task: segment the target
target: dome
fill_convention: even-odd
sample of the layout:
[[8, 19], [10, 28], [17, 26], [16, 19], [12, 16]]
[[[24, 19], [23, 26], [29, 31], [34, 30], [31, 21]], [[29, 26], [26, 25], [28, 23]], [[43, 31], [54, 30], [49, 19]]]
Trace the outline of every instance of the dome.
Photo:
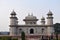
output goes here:
[[49, 10], [48, 14], [46, 15], [53, 15], [51, 11]]
[[11, 14], [12, 15], [16, 15], [15, 11], [13, 10]]
[[37, 19], [36, 16], [30, 15], [29, 15], [24, 18], [26, 19]]
[[41, 20], [45, 20], [44, 16], [43, 18], [42, 16]]

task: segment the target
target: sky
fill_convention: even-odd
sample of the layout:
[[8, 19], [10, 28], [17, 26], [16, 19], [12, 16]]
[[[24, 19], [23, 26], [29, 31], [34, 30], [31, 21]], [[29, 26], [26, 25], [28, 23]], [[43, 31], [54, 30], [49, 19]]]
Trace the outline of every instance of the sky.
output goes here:
[[[37, 17], [39, 20], [37, 23], [40, 24], [40, 21], [42, 20], [40, 20], [43, 15], [45, 18], [46, 19], [47, 15], [46, 15], [49, 11], [49, 10], [53, 13], [54, 21], [54, 25], [56, 23], [60, 23], [60, 0], [0, 0], [0, 31], [9, 31], [9, 26], [10, 20], [9, 16], [10, 18], [10, 13], [14, 10], [16, 12], [20, 26], [22, 24], [24, 24], [23, 18], [24, 19], [28, 14], [32, 14], [33, 12], [33, 15]], [[46, 21], [46, 22], [47, 22], [48, 21]]]

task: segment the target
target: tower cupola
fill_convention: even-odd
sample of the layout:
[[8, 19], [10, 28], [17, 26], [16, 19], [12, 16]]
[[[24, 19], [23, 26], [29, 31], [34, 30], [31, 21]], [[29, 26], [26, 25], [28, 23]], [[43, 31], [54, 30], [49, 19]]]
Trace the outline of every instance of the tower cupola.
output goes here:
[[10, 17], [16, 17], [16, 12], [13, 10], [10, 15], [12, 16]]
[[18, 23], [18, 18], [16, 16], [16, 12], [13, 10], [10, 15], [11, 15], [10, 20], [10, 25], [17, 25]]
[[48, 17], [52, 17], [53, 13], [49, 10], [48, 15], [47, 13]]
[[46, 15], [53, 15], [51, 11], [49, 10], [48, 14]]
[[45, 19], [42, 15], [41, 21], [41, 25], [45, 25]]
[[48, 14], [47, 15], [47, 24], [49, 25], [53, 25], [53, 13], [49, 10]]
[[45, 20], [46, 19], [42, 16], [41, 20]]
[[16, 15], [15, 11], [13, 10], [11, 14], [12, 15]]

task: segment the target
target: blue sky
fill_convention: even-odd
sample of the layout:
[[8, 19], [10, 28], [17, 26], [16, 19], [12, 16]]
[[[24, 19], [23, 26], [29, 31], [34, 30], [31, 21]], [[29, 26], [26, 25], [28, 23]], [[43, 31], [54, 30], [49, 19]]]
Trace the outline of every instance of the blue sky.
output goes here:
[[36, 17], [39, 19], [38, 24], [40, 24], [40, 20], [43, 15], [46, 19], [47, 15], [46, 15], [50, 9], [54, 15], [53, 14], [54, 18], [54, 23], [55, 23], [59, 22], [60, 24], [60, 0], [0, 0], [0, 31], [9, 31], [9, 22], [10, 24], [9, 20], [10, 22], [9, 16], [10, 18], [10, 13], [12, 12], [13, 8], [14, 10], [17, 14], [17, 16], [19, 20], [18, 19], [19, 23], [20, 24], [24, 24], [23, 19], [26, 18], [24, 17], [28, 15], [28, 13], [32, 14], [32, 12], [34, 16], [38, 16]]

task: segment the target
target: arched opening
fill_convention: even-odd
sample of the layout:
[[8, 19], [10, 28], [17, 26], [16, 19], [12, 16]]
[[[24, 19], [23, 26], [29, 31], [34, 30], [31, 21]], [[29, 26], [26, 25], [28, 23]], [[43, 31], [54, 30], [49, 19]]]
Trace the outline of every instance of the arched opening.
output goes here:
[[42, 28], [42, 35], [44, 32], [44, 28]]
[[34, 34], [34, 29], [30, 29], [30, 34]]
[[23, 32], [22, 31], [21, 27], [19, 30], [19, 33]]

